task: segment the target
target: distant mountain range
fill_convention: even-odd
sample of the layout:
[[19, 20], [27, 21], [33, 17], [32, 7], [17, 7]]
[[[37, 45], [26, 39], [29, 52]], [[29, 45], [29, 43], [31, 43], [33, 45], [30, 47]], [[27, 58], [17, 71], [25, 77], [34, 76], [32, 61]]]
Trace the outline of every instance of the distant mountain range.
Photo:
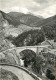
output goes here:
[[[0, 11], [0, 19], [3, 15], [3, 18], [7, 20], [9, 23], [10, 24], [15, 25], [13, 26], [17, 26], [21, 24], [22, 24], [33, 27], [38, 27], [43, 26], [49, 24], [47, 25], [55, 23], [56, 21], [56, 15], [48, 18], [46, 19], [42, 18], [41, 16], [41, 19], [39, 15], [38, 17], [33, 15], [34, 14], [26, 14], [18, 12], [14, 12], [6, 13], [2, 11]], [[1, 16], [1, 14], [2, 14], [2, 15]]]
[[[44, 18], [40, 18], [35, 16], [31, 14], [25, 14], [17, 12], [4, 13], [3, 11], [0, 11], [0, 31], [1, 29], [5, 28], [5, 31], [6, 35], [11, 35], [16, 36], [22, 33], [23, 32], [31, 30], [39, 29], [41, 28], [35, 27], [38, 25], [33, 25], [34, 23], [39, 21], [43, 19]], [[6, 27], [4, 27], [4, 26], [5, 26]]]
[[34, 14], [27, 14], [16, 12], [5, 13], [1, 11], [0, 12], [2, 14], [3, 18], [7, 20], [9, 23], [10, 24], [14, 25], [15, 26], [19, 26], [17, 25], [23, 24], [29, 26], [36, 27], [38, 25], [35, 25], [35, 21], [36, 23], [39, 22], [41, 20], [43, 20], [43, 18], [41, 18], [38, 16], [39, 17], [32, 15]]
[[[44, 34], [46, 38], [47, 37], [49, 39], [55, 39], [56, 41], [55, 35], [56, 37], [55, 33], [56, 35], [56, 15], [53, 16], [45, 19], [39, 16], [38, 17], [33, 15], [34, 14], [26, 14], [18, 12], [14, 12], [6, 13], [2, 11], [0, 11], [0, 30], [4, 28], [5, 28], [4, 32], [5, 30], [4, 34], [5, 33], [8, 35], [12, 35], [14, 38], [14, 36], [17, 37], [18, 36], [18, 40], [19, 40], [21, 41], [22, 36], [21, 38], [20, 36], [20, 39], [19, 38], [20, 34], [23, 34], [24, 35], [25, 33], [25, 31], [27, 35], [25, 38], [23, 35], [23, 39], [22, 40], [24, 39], [24, 42], [26, 37], [26, 41], [27, 39], [27, 37], [30, 33], [28, 32], [32, 32], [33, 35], [34, 33], [34, 31], [37, 30], [36, 36], [38, 34], [38, 30], [40, 30], [40, 28], [43, 33], [43, 36]], [[3, 24], [2, 22], [6, 23], [4, 25], [6, 27], [3, 27]], [[34, 43], [33, 41], [34, 45], [37, 45]], [[16, 41], [17, 39], [17, 38], [15, 39]], [[40, 36], [40, 33], [39, 34]], [[36, 42], [36, 39], [35, 40]]]

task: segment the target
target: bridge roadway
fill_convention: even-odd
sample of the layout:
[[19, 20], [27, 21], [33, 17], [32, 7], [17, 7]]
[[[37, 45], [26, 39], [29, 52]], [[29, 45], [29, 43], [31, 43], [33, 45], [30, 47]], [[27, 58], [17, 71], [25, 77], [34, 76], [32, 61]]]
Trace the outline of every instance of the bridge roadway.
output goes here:
[[2, 69], [10, 71], [15, 74], [18, 78], [20, 80], [43, 80], [41, 78], [37, 77], [37, 76], [26, 69], [22, 67], [13, 65], [5, 64], [0, 64], [0, 69]]
[[34, 51], [35, 53], [39, 53], [42, 49], [43, 51], [43, 48], [48, 48], [49, 45], [44, 46], [46, 45], [40, 46], [42, 45], [38, 46], [28, 46], [16, 47], [12, 47], [12, 48], [0, 51], [0, 52], [4, 52], [14, 50], [16, 50], [17, 53], [19, 53], [24, 50], [28, 49]]

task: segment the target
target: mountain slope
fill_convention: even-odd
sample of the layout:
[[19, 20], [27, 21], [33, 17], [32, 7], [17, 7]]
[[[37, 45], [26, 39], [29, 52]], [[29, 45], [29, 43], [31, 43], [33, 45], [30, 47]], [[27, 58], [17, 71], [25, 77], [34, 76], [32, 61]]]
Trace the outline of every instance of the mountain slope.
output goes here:
[[52, 25], [56, 23], [56, 15], [53, 16], [42, 20], [41, 19], [38, 23], [34, 23], [38, 26], [43, 26], [48, 25]]
[[56, 15], [54, 16], [53, 16], [49, 18], [48, 18], [44, 21], [43, 19], [44, 23], [43, 25], [42, 23], [42, 29], [44, 33], [46, 38], [50, 39], [54, 39], [56, 42]]
[[[0, 17], [2, 17], [1, 20], [2, 24], [1, 28], [3, 29], [4, 27], [4, 31], [5, 35], [10, 36], [8, 35], [17, 36], [23, 32], [31, 30], [35, 30], [33, 29], [37, 30], [35, 29], [40, 29], [40, 28], [33, 26], [34, 27], [30, 27], [31, 24], [35, 22], [36, 19], [36, 22], [38, 18], [38, 20], [41, 19], [37, 17], [30, 14], [25, 14], [17, 12], [3, 13], [5, 12], [0, 11], [0, 15], [1, 13]], [[28, 25], [29, 25], [30, 26], [28, 26]]]
[[17, 19], [12, 16], [8, 15], [9, 14], [2, 12], [4, 11], [0, 11], [0, 12], [5, 20], [7, 20], [9, 23], [10, 24], [15, 26], [20, 24], [20, 21], [17, 22], [16, 20]]
[[15, 21], [19, 21], [20, 19], [20, 23], [30, 26], [34, 27], [38, 25], [33, 25], [33, 23], [37, 22], [43, 19], [43, 18], [38, 17], [31, 14], [25, 14], [17, 12], [11, 12], [7, 14], [11, 16], [12, 16], [16, 19], [18, 19]]
[[[6, 34], [8, 36], [12, 35], [13, 37], [18, 37], [18, 39], [16, 38], [15, 44], [18, 44], [18, 46], [23, 46], [23, 45], [37, 45], [39, 43], [39, 40], [41, 43], [44, 40], [44, 37], [47, 37], [48, 39], [55, 39], [56, 40], [56, 35], [55, 34], [56, 34], [56, 15], [55, 16], [50, 17], [46, 19], [44, 19], [37, 17], [31, 14], [23, 14], [23, 13], [19, 13], [19, 12], [10, 12], [10, 13], [4, 13], [4, 12], [0, 11], [0, 25], [3, 20], [6, 23], [6, 21], [8, 21], [9, 25], [7, 25], [4, 27], [4, 33], [6, 33], [4, 35]], [[42, 33], [41, 33], [41, 36], [40, 33], [38, 32], [39, 31], [39, 26], [42, 32], [43, 32], [43, 35], [42, 35]], [[29, 35], [31, 39], [29, 43]], [[0, 27], [3, 27], [3, 25], [0, 26]], [[36, 30], [36, 33], [33, 32]], [[34, 40], [32, 39], [34, 37]], [[44, 34], [45, 36], [43, 36]], [[23, 36], [22, 38], [21, 36]], [[38, 37], [40, 37], [39, 39]], [[41, 39], [41, 38], [43, 38]], [[1, 18], [2, 17], [2, 18]], [[35, 35], [36, 35], [36, 36]], [[20, 36], [20, 37], [19, 36]], [[35, 36], [35, 37], [34, 36]], [[43, 36], [43, 37], [42, 37]], [[38, 38], [38, 39], [37, 39]], [[43, 39], [43, 40], [42, 40]], [[32, 40], [33, 40], [33, 41]], [[25, 43], [26, 42], [26, 43]]]
[[33, 46], [38, 45], [38, 43], [42, 43], [40, 42], [44, 41], [45, 37], [44, 39], [44, 33], [40, 30], [31, 30], [24, 32], [16, 37], [13, 41], [12, 43], [18, 47], [19, 46], [32, 46], [35, 45]]
[[26, 14], [18, 12], [15, 12], [5, 13], [1, 11], [0, 12], [1, 13], [2, 13], [4, 19], [5, 19], [11, 24], [15, 26], [17, 26], [21, 24], [22, 24], [34, 27], [38, 27], [43, 26], [48, 24], [52, 24], [51, 25], [56, 22], [56, 15], [48, 18], [46, 19], [41, 18], [38, 16], [39, 17], [32, 15], [34, 14]]
[[4, 19], [5, 19], [11, 24], [15, 26], [16, 26], [22, 23], [23, 24], [30, 26], [36, 27], [32, 24], [39, 21], [43, 19], [44, 18], [40, 18], [31, 14], [25, 14], [17, 12], [3, 13], [5, 12], [0, 11], [0, 13], [2, 13]]

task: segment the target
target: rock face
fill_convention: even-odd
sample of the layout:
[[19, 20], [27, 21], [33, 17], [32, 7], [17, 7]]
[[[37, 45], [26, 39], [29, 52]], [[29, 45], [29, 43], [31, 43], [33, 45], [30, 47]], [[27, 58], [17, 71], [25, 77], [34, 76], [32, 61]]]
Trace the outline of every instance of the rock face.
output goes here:
[[0, 10], [0, 51], [2, 51], [10, 48], [10, 42], [9, 41], [5, 39], [6, 31], [6, 29], [8, 33], [8, 31], [9, 23], [8, 22], [3, 16], [3, 14]]
[[20, 65], [20, 60], [18, 55], [17, 57], [17, 54], [15, 50], [6, 50], [8, 51], [0, 52], [0, 65], [1, 63], [6, 64], [11, 64], [16, 65]]

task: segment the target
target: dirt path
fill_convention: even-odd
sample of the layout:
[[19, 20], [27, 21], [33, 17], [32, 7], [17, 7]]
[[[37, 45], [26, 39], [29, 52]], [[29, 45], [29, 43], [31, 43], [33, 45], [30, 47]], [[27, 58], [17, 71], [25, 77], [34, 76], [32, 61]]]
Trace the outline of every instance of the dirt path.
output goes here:
[[4, 66], [0, 65], [0, 69], [1, 68], [5, 70], [11, 71], [13, 73], [17, 76], [19, 80], [36, 80], [32, 77], [30, 77], [32, 76], [28, 74], [28, 73], [21, 69], [11, 66]]

